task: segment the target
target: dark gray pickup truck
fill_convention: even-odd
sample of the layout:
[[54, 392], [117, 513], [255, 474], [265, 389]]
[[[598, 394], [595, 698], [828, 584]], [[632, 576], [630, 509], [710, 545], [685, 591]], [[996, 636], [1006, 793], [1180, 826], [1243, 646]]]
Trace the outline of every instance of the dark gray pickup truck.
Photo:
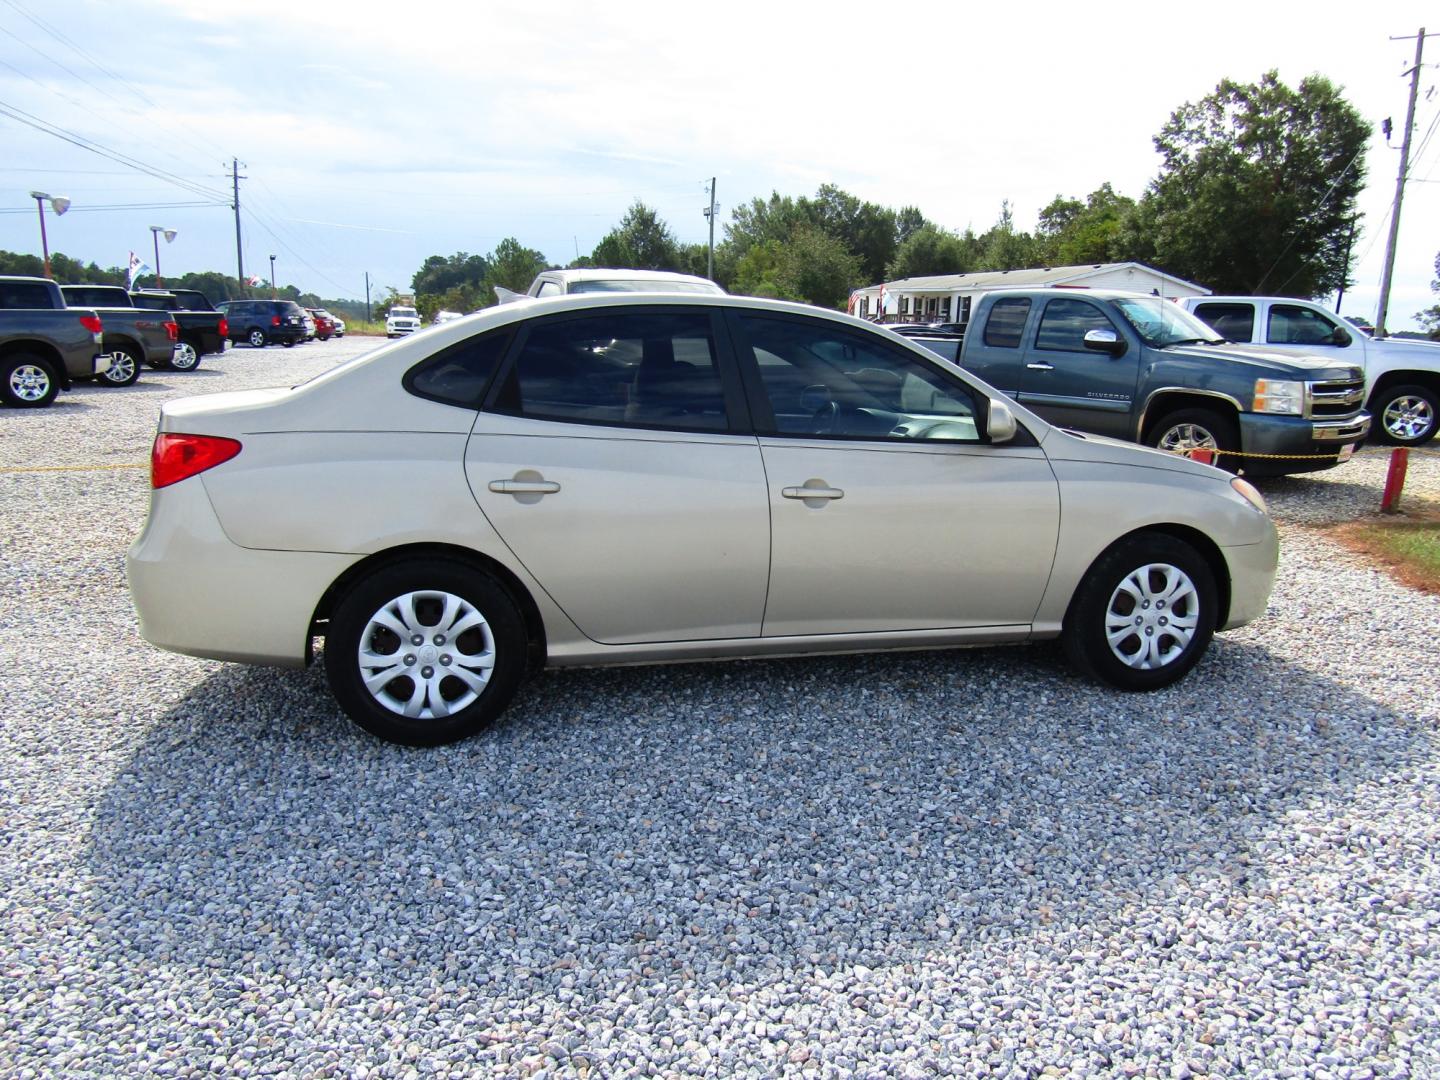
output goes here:
[[176, 289], [171, 291], [142, 289], [130, 293], [134, 306], [160, 311], [168, 311], [179, 325], [179, 339], [170, 366], [178, 370], [194, 370], [203, 355], [223, 352], [228, 344], [228, 324], [225, 314], [214, 307], [205, 295], [195, 290]]
[[66, 308], [56, 283], [43, 278], [0, 276], [0, 399], [12, 407], [35, 408], [51, 405], [60, 389], [70, 389], [74, 380], [105, 373], [111, 359], [102, 353], [103, 322], [94, 310]]
[[65, 303], [70, 307], [96, 309], [104, 326], [102, 349], [111, 358], [110, 368], [96, 379], [101, 385], [122, 386], [132, 385], [138, 378], [144, 364], [156, 367], [168, 366], [179, 338], [179, 325], [168, 314], [137, 308], [131, 303], [129, 294], [123, 287], [100, 285], [65, 285], [60, 287]]
[[1175, 303], [1160, 298], [1110, 290], [999, 290], [979, 296], [963, 335], [906, 336], [971, 371], [1054, 424], [1182, 453], [1204, 448], [1217, 454], [1220, 466], [1252, 475], [1274, 475], [1321, 470], [1345, 461], [1369, 432], [1370, 416], [1364, 409], [1364, 372], [1355, 364], [1228, 344], [1208, 326]]

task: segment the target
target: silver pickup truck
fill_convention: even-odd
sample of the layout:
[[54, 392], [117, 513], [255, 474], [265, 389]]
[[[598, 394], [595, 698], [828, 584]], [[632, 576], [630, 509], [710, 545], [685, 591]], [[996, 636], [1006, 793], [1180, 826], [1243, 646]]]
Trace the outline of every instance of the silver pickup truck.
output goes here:
[[111, 359], [110, 368], [96, 380], [102, 385], [127, 386], [137, 381], [144, 363], [156, 367], [168, 366], [179, 339], [179, 326], [174, 317], [167, 312], [149, 310], [135, 306], [129, 293], [123, 287], [100, 285], [63, 285], [60, 289], [67, 307], [95, 309], [104, 326], [102, 349]]
[[34, 408], [51, 405], [60, 389], [71, 389], [72, 381], [106, 373], [110, 365], [110, 357], [102, 352], [103, 323], [94, 310], [66, 308], [56, 283], [43, 278], [0, 275], [0, 400], [11, 407]]

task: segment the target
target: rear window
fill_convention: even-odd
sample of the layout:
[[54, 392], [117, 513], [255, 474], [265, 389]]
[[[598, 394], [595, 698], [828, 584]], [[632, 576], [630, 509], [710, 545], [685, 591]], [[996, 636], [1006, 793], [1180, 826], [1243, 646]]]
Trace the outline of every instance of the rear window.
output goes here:
[[0, 282], [0, 309], [52, 309], [56, 306], [48, 286], [38, 282]]
[[1016, 348], [1020, 345], [1031, 304], [1029, 298], [1011, 298], [997, 301], [992, 307], [986, 323], [983, 339], [985, 344], [993, 347]]
[[125, 290], [115, 287], [62, 286], [62, 292], [68, 306], [93, 307], [128, 307], [132, 306]]
[[154, 294], [132, 293], [131, 296], [134, 306], [150, 310], [165, 311], [173, 310], [176, 306], [176, 301], [174, 297], [168, 294]]
[[1195, 306], [1194, 313], [1225, 339], [1236, 342], [1249, 342], [1253, 340], [1255, 310], [1254, 305], [1239, 303], [1207, 303]]

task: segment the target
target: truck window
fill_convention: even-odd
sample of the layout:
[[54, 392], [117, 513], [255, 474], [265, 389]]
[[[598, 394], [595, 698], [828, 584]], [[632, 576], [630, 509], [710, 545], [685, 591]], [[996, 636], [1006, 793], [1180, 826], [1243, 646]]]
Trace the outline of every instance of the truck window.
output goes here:
[[997, 301], [991, 308], [983, 336], [985, 345], [994, 347], [1019, 348], [1031, 303], [1029, 298], [1011, 298]]
[[1311, 309], [1296, 305], [1274, 304], [1270, 309], [1267, 330], [1267, 342], [1275, 344], [1314, 345], [1334, 345], [1335, 323]]
[[20, 282], [0, 282], [0, 309], [50, 309], [56, 307], [48, 287], [44, 283]]
[[1085, 301], [1065, 298], [1050, 300], [1046, 306], [1036, 335], [1036, 349], [1046, 350], [1078, 352], [1085, 351], [1084, 336], [1089, 330], [1106, 329], [1118, 332], [1113, 324], [1097, 307]]
[[1253, 340], [1254, 320], [1254, 305], [1242, 303], [1207, 303], [1198, 305], [1194, 310], [1196, 315], [1227, 340], [1235, 342], [1249, 342]]

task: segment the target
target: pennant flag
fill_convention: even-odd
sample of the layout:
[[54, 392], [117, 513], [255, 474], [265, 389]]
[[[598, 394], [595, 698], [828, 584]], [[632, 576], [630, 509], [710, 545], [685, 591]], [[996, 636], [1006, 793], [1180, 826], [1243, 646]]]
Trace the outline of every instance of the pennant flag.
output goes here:
[[138, 278], [151, 270], [132, 250], [129, 254], [127, 281], [127, 288], [133, 289]]
[[246, 278], [246, 285], [253, 287], [257, 287], [264, 284], [264, 280], [259, 274], [252, 274]]

